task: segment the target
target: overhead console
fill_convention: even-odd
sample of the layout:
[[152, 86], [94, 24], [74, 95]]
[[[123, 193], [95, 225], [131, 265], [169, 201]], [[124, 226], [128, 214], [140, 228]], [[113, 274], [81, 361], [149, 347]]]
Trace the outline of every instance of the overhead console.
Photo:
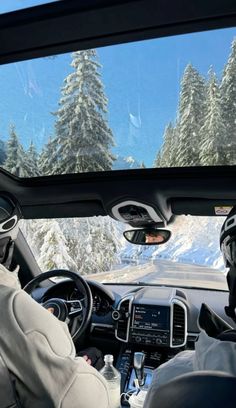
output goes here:
[[151, 206], [147, 204], [131, 200], [126, 200], [128, 201], [123, 201], [118, 204], [114, 205], [111, 210], [111, 215], [117, 220], [122, 222], [127, 223], [134, 227], [141, 227], [149, 225], [155, 225], [161, 227], [165, 226], [166, 221], [160, 211]]
[[135, 344], [155, 346], [175, 348], [185, 346], [187, 339], [187, 313], [186, 300], [180, 296], [182, 292], [167, 288], [143, 288], [134, 294], [129, 294], [122, 299], [118, 305], [117, 310], [113, 312], [113, 319], [117, 321], [116, 326], [115, 335], [118, 340]]

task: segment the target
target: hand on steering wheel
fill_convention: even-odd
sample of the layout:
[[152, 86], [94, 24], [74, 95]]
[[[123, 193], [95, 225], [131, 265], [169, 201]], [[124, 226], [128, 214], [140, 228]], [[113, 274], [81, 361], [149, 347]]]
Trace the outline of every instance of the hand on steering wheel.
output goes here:
[[65, 270], [53, 270], [48, 272], [42, 273], [30, 281], [23, 289], [31, 296], [33, 290], [44, 280], [55, 277], [64, 277], [73, 280], [79, 292], [82, 292], [84, 296], [82, 300], [67, 300], [60, 298], [52, 298], [42, 303], [42, 306], [54, 314], [58, 319], [67, 323], [71, 323], [70, 328], [70, 333], [73, 340], [77, 340], [82, 335], [89, 324], [92, 312], [93, 302], [91, 291], [86, 281], [79, 275], [73, 272]]

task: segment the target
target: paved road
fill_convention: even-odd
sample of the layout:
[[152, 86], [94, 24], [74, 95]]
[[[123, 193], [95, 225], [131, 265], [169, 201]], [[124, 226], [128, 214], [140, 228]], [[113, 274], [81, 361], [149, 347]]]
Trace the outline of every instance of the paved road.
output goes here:
[[227, 290], [226, 280], [224, 274], [212, 268], [196, 265], [192, 265], [179, 263], [175, 263], [170, 261], [164, 260], [157, 260], [159, 261], [154, 261], [153, 270], [152, 272], [147, 273], [142, 277], [138, 279], [146, 283], [164, 283], [175, 284], [179, 286], [182, 285], [202, 286], [209, 287], [222, 288], [222, 284]]
[[226, 280], [224, 274], [219, 271], [212, 268], [195, 265], [192, 265], [180, 263], [176, 263], [165, 260], [156, 260], [143, 265], [132, 266], [128, 266], [125, 268], [99, 274], [89, 275], [89, 278], [101, 281], [102, 282], [115, 282], [124, 283], [141, 281], [145, 283], [174, 285], [179, 286], [185, 286], [200, 287], [220, 289], [227, 289]]

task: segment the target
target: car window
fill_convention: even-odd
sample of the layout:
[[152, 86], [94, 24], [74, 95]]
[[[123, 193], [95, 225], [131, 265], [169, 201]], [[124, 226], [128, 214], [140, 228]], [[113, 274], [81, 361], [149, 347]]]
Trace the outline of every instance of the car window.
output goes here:
[[8, 0], [6, 1], [2, 1], [0, 4], [0, 13], [2, 14], [14, 11], [25, 9], [27, 8], [45, 4], [54, 2], [60, 0]]
[[108, 217], [100, 217], [39, 220], [21, 220], [21, 229], [29, 244], [40, 267], [43, 272], [53, 269], [68, 269], [79, 273], [86, 277], [102, 282], [114, 282], [118, 283], [133, 282], [155, 284], [206, 288], [211, 289], [227, 290], [224, 264], [219, 245], [220, 228], [225, 217], [207, 217], [185, 216], [176, 217], [175, 222], [168, 227], [173, 234], [167, 243], [157, 246], [148, 246], [134, 245], [127, 242], [123, 236], [123, 232], [127, 226]]
[[236, 109], [236, 49], [235, 28], [222, 29], [116, 45], [41, 58], [0, 66], [0, 166], [14, 175], [21, 177], [34, 177], [45, 175], [108, 171], [112, 170], [168, 167], [236, 165], [235, 125]]

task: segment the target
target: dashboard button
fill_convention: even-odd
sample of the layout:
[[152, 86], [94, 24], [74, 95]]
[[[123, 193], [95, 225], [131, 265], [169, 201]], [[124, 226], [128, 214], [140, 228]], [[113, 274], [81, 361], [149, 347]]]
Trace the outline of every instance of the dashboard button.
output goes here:
[[114, 310], [112, 313], [112, 316], [113, 320], [117, 321], [118, 320], [120, 319], [121, 315], [119, 311], [118, 310]]
[[140, 336], [136, 336], [135, 339], [136, 342], [139, 343], [141, 342], [142, 338]]

